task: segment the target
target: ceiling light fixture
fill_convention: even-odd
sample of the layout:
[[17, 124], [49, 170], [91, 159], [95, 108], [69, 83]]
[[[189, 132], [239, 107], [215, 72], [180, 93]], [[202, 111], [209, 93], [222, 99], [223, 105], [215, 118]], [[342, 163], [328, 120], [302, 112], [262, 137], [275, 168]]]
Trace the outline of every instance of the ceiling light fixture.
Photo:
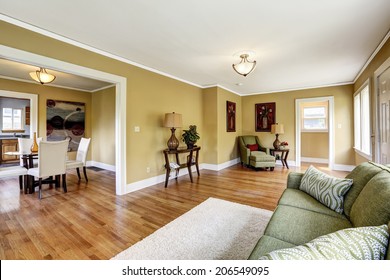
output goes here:
[[239, 74], [244, 76], [245, 77], [254, 70], [256, 65], [256, 61], [251, 62], [249, 61], [248, 60], [249, 55], [247, 54], [242, 54], [240, 55], [241, 61], [237, 64], [233, 64], [232, 66], [235, 71]]
[[34, 71], [29, 73], [32, 79], [42, 84], [45, 84], [53, 82], [55, 80], [56, 76], [53, 75], [48, 73], [47, 72], [45, 68], [40, 68], [40, 70]]

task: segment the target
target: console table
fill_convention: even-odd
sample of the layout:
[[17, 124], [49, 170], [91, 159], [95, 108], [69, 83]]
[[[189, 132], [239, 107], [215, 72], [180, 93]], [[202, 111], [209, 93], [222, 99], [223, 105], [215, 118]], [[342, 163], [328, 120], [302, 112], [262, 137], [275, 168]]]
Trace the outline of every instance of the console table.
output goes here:
[[287, 161], [288, 156], [289, 152], [289, 149], [283, 148], [285, 149], [276, 149], [272, 148], [270, 149], [270, 153], [273, 157], [274, 155], [276, 160], [276, 156], [275, 155], [280, 153], [280, 159], [282, 163], [282, 165], [287, 167], [288, 170], [289, 168]]
[[[163, 151], [165, 159], [166, 176], [165, 183], [165, 187], [166, 189], [168, 183], [169, 177], [171, 170], [175, 170], [176, 172], [176, 177], [175, 179], [177, 180], [180, 168], [187, 168], [191, 182], [193, 182], [191, 167], [191, 166], [195, 165], [196, 167], [197, 173], [199, 177], [200, 175], [198, 162], [199, 156], [199, 150], [202, 149], [198, 146], [194, 146], [194, 147], [190, 149], [184, 148], [179, 148], [176, 150], [172, 150], [166, 149]], [[186, 163], [180, 163], [179, 156], [179, 154], [188, 154]], [[176, 162], [171, 165], [169, 159], [169, 155], [175, 155], [175, 160]], [[195, 158], [194, 156], [195, 153]]]

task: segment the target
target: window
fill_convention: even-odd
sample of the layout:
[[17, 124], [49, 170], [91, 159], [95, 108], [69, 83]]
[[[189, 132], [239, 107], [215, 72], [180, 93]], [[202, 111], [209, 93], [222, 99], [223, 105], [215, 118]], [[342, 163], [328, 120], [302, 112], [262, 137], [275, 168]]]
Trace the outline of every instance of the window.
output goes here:
[[365, 156], [371, 157], [370, 132], [370, 99], [369, 86], [367, 81], [360, 90], [358, 90], [354, 95], [354, 148]]
[[325, 102], [317, 105], [307, 104], [303, 105], [302, 115], [302, 131], [307, 132], [327, 132], [328, 130], [328, 109], [327, 102]]
[[3, 115], [2, 119], [3, 125], [2, 130], [21, 130], [23, 129], [22, 124], [22, 109], [7, 108], [3, 108]]

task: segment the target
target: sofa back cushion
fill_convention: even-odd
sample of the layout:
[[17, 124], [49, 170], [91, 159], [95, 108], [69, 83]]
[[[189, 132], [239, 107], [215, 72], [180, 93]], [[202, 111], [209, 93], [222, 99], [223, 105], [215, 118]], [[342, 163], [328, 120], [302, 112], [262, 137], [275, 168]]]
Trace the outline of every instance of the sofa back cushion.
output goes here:
[[340, 214], [344, 213], [343, 212], [344, 196], [351, 186], [354, 180], [350, 179], [343, 179], [330, 176], [316, 169], [314, 166], [310, 166], [306, 171], [303, 176], [300, 184], [299, 189], [305, 192], [313, 197], [326, 206]]
[[386, 224], [390, 221], [390, 171], [382, 170], [369, 181], [360, 193], [355, 202], [352, 206], [351, 211], [350, 220], [355, 227], [370, 226], [376, 226]]
[[383, 170], [380, 166], [374, 163], [370, 162], [365, 162], [353, 169], [351, 173], [345, 177], [353, 180], [353, 185], [345, 195], [344, 204], [344, 212], [347, 217], [350, 217], [351, 208], [356, 199], [364, 187], [369, 181], [371, 179], [377, 174]]

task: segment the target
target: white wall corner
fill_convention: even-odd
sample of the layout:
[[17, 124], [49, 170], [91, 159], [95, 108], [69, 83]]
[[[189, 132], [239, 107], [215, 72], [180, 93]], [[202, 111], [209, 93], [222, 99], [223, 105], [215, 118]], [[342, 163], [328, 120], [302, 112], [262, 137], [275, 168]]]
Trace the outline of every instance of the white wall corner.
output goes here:
[[333, 170], [341, 171], [345, 171], [349, 172], [353, 170], [356, 166], [351, 165], [335, 164], [333, 166]]

